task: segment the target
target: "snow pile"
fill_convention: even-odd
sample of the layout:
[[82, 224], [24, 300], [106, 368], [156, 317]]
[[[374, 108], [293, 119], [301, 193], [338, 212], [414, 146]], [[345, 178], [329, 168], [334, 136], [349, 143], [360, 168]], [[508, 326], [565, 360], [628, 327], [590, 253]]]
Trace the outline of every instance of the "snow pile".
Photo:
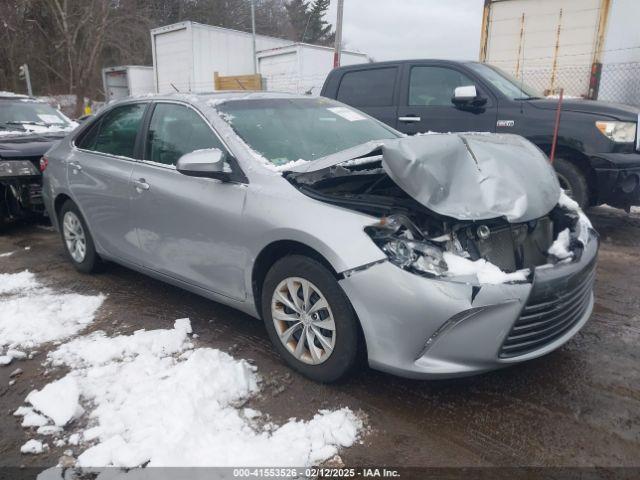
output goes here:
[[472, 261], [449, 252], [444, 252], [443, 257], [448, 267], [447, 276], [470, 276], [475, 275], [479, 283], [488, 284], [499, 284], [507, 282], [520, 281], [526, 281], [529, 273], [529, 269], [508, 273], [503, 271], [495, 265], [483, 259]]
[[92, 321], [97, 310], [101, 305], [105, 297], [103, 295], [89, 296], [74, 294], [63, 294], [42, 286], [37, 282], [34, 275], [29, 270], [14, 274], [0, 274], [0, 352], [4, 352], [0, 360], [0, 364], [9, 364], [13, 358], [23, 358], [27, 355], [21, 350], [30, 349], [40, 344], [64, 339], [76, 334]]
[[36, 454], [42, 453], [44, 450], [48, 449], [48, 445], [44, 444], [37, 440], [31, 439], [24, 444], [20, 449], [21, 453], [25, 453]]
[[14, 254], [15, 252], [16, 251], [12, 251], [10, 252], [2, 253], [0, 254], [0, 258], [3, 258], [8, 257]]
[[83, 467], [116, 466], [120, 467], [155, 466], [306, 466], [316, 464], [335, 455], [340, 447], [347, 447], [355, 442], [362, 423], [349, 409], [321, 411], [309, 421], [290, 420], [280, 427], [269, 422], [261, 426], [256, 423], [260, 413], [242, 406], [247, 399], [258, 392], [258, 378], [255, 367], [216, 349], [194, 348], [188, 335], [191, 331], [189, 319], [181, 319], [169, 330], [138, 331], [131, 335], [108, 338], [102, 331], [74, 339], [48, 355], [49, 363], [73, 369], [64, 378], [28, 395], [27, 400], [33, 407], [23, 407], [24, 418], [32, 411], [44, 415], [69, 432], [78, 423], [68, 423], [81, 411], [80, 401], [86, 407], [89, 428], [78, 430], [64, 439], [70, 445], [80, 444], [86, 450], [77, 458], [77, 465]]
[[560, 232], [558, 236], [548, 250], [548, 254], [555, 256], [557, 259], [561, 260], [572, 257], [574, 253], [569, 250], [571, 237], [570, 236], [570, 230], [567, 228]]

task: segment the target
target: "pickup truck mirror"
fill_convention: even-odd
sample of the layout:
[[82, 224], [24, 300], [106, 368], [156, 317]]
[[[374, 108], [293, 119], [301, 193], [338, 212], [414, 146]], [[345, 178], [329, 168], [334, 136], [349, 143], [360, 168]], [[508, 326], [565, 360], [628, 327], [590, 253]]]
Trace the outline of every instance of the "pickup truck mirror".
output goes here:
[[454, 94], [452, 101], [456, 106], [463, 107], [480, 107], [487, 103], [487, 99], [480, 96], [479, 95], [475, 86], [476, 85], [470, 85], [466, 86], [455, 87]]
[[224, 181], [228, 181], [230, 177], [229, 171], [225, 171], [225, 166], [226, 154], [219, 149], [215, 148], [198, 150], [183, 155], [179, 159], [176, 165], [176, 170], [185, 175], [191, 176], [212, 178]]

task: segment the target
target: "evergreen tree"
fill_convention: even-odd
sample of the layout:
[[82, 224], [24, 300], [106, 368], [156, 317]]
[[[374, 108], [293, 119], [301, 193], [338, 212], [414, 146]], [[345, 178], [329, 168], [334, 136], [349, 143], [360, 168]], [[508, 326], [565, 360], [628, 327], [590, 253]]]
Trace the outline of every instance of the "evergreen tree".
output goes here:
[[314, 0], [314, 2], [310, 5], [308, 15], [308, 25], [306, 33], [304, 37], [304, 42], [322, 45], [329, 45], [333, 43], [335, 39], [335, 34], [332, 30], [332, 25], [325, 20], [325, 16], [331, 0]]

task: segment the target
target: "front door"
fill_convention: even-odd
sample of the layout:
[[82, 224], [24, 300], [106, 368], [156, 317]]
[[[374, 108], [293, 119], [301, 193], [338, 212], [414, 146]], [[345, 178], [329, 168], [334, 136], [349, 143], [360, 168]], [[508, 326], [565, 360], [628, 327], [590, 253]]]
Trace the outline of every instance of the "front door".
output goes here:
[[148, 269], [232, 298], [243, 299], [245, 295], [243, 267], [246, 263], [246, 252], [237, 241], [247, 186], [239, 183], [224, 183], [213, 179], [192, 177], [181, 174], [174, 167], [182, 155], [196, 150], [214, 148], [227, 150], [207, 122], [191, 107], [176, 103], [157, 103], [152, 113], [145, 140], [143, 160], [135, 165], [132, 177], [132, 222], [139, 240], [141, 261]]
[[143, 102], [116, 107], [94, 123], [80, 138], [71, 154], [66, 161], [68, 181], [73, 198], [81, 210], [94, 240], [101, 251], [110, 256], [137, 263], [138, 253], [137, 237], [131, 229], [129, 214], [131, 191], [131, 176], [133, 172], [136, 140], [147, 105]]
[[[437, 132], [457, 132], [470, 131], [495, 132], [497, 111], [496, 102], [484, 88], [460, 70], [435, 64], [406, 64], [402, 77], [400, 103], [398, 110], [398, 118], [397, 129], [407, 134], [425, 133], [430, 131]], [[479, 108], [457, 107], [452, 101], [456, 87], [475, 85], [478, 93], [487, 100], [486, 104]]]

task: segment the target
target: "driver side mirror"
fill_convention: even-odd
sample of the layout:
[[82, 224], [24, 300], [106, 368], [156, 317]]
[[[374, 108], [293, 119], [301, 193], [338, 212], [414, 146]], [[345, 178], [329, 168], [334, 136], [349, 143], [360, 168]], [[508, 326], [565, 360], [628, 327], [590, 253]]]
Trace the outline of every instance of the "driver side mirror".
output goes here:
[[190, 176], [212, 178], [224, 181], [230, 181], [230, 171], [225, 171], [226, 155], [222, 150], [215, 148], [209, 149], [197, 150], [183, 155], [179, 159], [176, 165], [176, 170], [182, 174]]
[[456, 87], [454, 91], [454, 95], [452, 99], [452, 103], [459, 107], [472, 107], [474, 108], [483, 106], [487, 102], [487, 98], [480, 97], [475, 86], [476, 85], [470, 85], [464, 86]]

